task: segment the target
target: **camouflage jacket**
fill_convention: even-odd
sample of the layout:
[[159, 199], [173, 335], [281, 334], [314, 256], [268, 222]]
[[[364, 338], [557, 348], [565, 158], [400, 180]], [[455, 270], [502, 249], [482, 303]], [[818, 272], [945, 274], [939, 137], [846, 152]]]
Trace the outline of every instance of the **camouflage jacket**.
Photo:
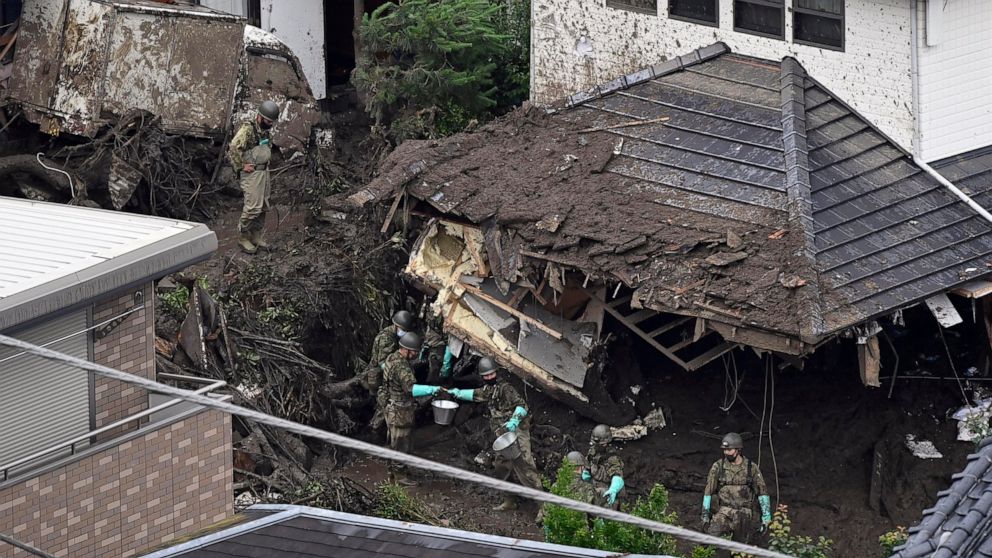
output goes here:
[[416, 382], [413, 370], [408, 360], [401, 355], [399, 351], [395, 351], [388, 356], [383, 365], [383, 382], [381, 388], [385, 396], [385, 400], [389, 404], [412, 407], [415, 402], [412, 393], [413, 386]]
[[741, 465], [728, 462], [724, 459], [720, 459], [711, 466], [704, 491], [704, 495], [718, 495], [718, 506], [739, 509], [751, 509], [756, 496], [767, 495], [767, 490], [765, 482], [759, 468], [747, 458], [743, 458]]
[[[494, 383], [475, 389], [473, 395], [473, 401], [486, 403], [485, 414], [489, 421], [494, 436], [498, 436], [506, 432], [504, 425], [512, 416], [517, 406], [526, 408], [526, 403], [524, 399], [510, 383], [502, 379]], [[529, 413], [520, 423], [519, 429], [529, 429], [530, 423]]]
[[616, 447], [610, 444], [603, 446], [596, 444], [591, 444], [586, 456], [587, 466], [588, 467], [594, 483], [598, 485], [610, 485], [613, 476], [623, 476], [623, 462]]
[[262, 139], [270, 139], [270, 132], [266, 130], [262, 130], [258, 124], [253, 119], [243, 122], [231, 140], [228, 150], [228, 157], [236, 174], [239, 174], [242, 170], [246, 154], [250, 150], [259, 145]]
[[373, 393], [377, 391], [382, 382], [382, 365], [388, 356], [398, 348], [398, 340], [395, 326], [390, 325], [379, 332], [374, 339], [370, 356], [366, 369], [363, 385]]

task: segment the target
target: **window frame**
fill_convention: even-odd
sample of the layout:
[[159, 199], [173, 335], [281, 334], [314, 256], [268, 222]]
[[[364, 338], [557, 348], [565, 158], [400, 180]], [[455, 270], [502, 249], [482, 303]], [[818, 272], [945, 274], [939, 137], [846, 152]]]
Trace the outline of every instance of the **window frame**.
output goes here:
[[[846, 46], [846, 1], [841, 1], [841, 13], [838, 15], [811, 9], [798, 7], [794, 1], [793, 6], [793, 20], [792, 35], [793, 43], [819, 48], [841, 52], [845, 52]], [[810, 15], [827, 19], [839, 20], [841, 24], [841, 29], [840, 46], [828, 45], [807, 40], [799, 39], [796, 36], [796, 18], [798, 14]]]
[[674, 20], [687, 22], [695, 24], [718, 28], [720, 23], [720, 0], [705, 0], [714, 4], [716, 19], [714, 22], [692, 18], [691, 17], [673, 14], [671, 9], [673, 0], [667, 0], [667, 10], [668, 18]]
[[[732, 27], [733, 31], [757, 36], [786, 41], [786, 32], [785, 28], [787, 3], [786, 0], [780, 0], [780, 2], [776, 2], [772, 0], [732, 0]], [[736, 17], [738, 3], [744, 3], [782, 9], [780, 21], [781, 29], [781, 36], [743, 28], [737, 26]]]
[[609, 8], [633, 12], [633, 13], [637, 13], [658, 16], [658, 0], [654, 0], [654, 9], [652, 10], [642, 8], [638, 8], [624, 3], [624, 0], [605, 0], [605, 6]]

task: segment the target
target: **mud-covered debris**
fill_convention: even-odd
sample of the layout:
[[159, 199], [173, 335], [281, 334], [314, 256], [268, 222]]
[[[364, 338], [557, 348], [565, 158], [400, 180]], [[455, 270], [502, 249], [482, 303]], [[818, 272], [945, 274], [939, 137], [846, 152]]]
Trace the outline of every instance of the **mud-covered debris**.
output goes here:
[[706, 258], [704, 261], [708, 264], [719, 267], [723, 267], [746, 259], [749, 255], [745, 252], [719, 252]]
[[647, 242], [647, 237], [642, 235], [628, 241], [617, 247], [614, 251], [617, 254], [623, 254], [630, 251], [638, 248], [645, 245]]
[[727, 247], [733, 250], [740, 248], [743, 244], [743, 240], [741, 236], [732, 231], [728, 230], [726, 239], [726, 243]]
[[662, 408], [656, 408], [646, 415], [643, 419], [643, 423], [651, 430], [656, 430], [664, 428], [667, 424]]
[[549, 232], [556, 232], [566, 217], [559, 213], [555, 213], [546, 216], [536, 223], [536, 228]]
[[611, 427], [611, 430], [614, 440], [628, 441], [635, 440], [642, 438], [648, 434], [648, 427], [642, 423], [640, 419], [636, 419], [632, 424], [621, 427]]
[[768, 239], [773, 240], [781, 239], [788, 232], [784, 229], [777, 229], [772, 233], [768, 235]]
[[791, 274], [789, 275], [784, 275], [784, 274], [780, 277], [779, 281], [782, 286], [786, 288], [792, 289], [801, 287], [806, 285], [807, 281], [803, 279], [796, 275]]
[[930, 440], [917, 440], [915, 434], [907, 434], [905, 437], [905, 445], [915, 456], [921, 459], [943, 459], [943, 455]]

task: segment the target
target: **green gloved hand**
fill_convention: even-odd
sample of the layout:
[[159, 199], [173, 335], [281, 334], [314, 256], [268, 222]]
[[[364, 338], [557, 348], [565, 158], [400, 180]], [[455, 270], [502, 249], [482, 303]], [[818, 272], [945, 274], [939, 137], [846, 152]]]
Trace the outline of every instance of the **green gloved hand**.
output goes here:
[[767, 525], [771, 522], [772, 518], [771, 510], [770, 505], [770, 496], [766, 495], [763, 495], [758, 497], [759, 504], [761, 509], [762, 515], [761, 517], [763, 525]]
[[507, 422], [505, 422], [503, 426], [510, 432], [514, 432], [519, 426], [520, 420], [516, 416], [512, 416]]
[[470, 402], [473, 401], [474, 391], [473, 389], [467, 389], [451, 388], [446, 390], [451, 396], [457, 399]]
[[711, 513], [710, 509], [712, 496], [710, 495], [704, 495], [703, 498], [701, 520], [702, 518], [702, 523], [709, 523], [711, 519]]
[[449, 347], [446, 347], [440, 372], [440, 376], [443, 378], [447, 378], [451, 376], [452, 371], [454, 356], [451, 351]]
[[414, 397], [433, 396], [441, 389], [439, 386], [416, 384], [414, 384], [411, 392]]
[[617, 475], [614, 475], [611, 480], [611, 485], [607, 490], [603, 492], [603, 496], [607, 498], [607, 504], [612, 505], [616, 502], [617, 495], [624, 486], [624, 482], [621, 476]]

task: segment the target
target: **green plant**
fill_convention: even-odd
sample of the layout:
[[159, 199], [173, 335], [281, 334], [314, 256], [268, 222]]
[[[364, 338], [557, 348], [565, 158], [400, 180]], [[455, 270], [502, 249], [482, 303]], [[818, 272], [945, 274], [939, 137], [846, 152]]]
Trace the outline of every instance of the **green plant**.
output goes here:
[[523, 66], [529, 63], [529, 18], [529, 0], [405, 0], [386, 3], [364, 17], [360, 31], [361, 47], [353, 80], [377, 126], [388, 128], [388, 135], [396, 142], [415, 137], [437, 137], [459, 131], [473, 120], [483, 120], [497, 112], [522, 101], [526, 96]]
[[976, 448], [980, 445], [982, 441], [992, 435], [992, 424], [990, 424], [990, 416], [985, 412], [976, 412], [968, 416], [964, 421], [964, 428], [973, 435], [972, 440]]
[[178, 285], [172, 291], [160, 293], [158, 296], [160, 308], [167, 313], [178, 318], [182, 318], [186, 314], [189, 300], [190, 290], [183, 285]]
[[[623, 553], [675, 555], [677, 543], [673, 537], [633, 526], [629, 524], [599, 519], [590, 522], [586, 514], [554, 505], [549, 505], [546, 510], [544, 520], [546, 538], [548, 542]], [[668, 510], [668, 491], [661, 484], [655, 484], [647, 499], [639, 499], [631, 506], [625, 506], [624, 511], [638, 517], [673, 525], [677, 523], [677, 514]], [[575, 469], [570, 463], [564, 460], [558, 471], [555, 482], [549, 485], [549, 490], [554, 494], [579, 500], [581, 492], [575, 485]]]
[[778, 506], [768, 527], [769, 531], [769, 543], [768, 548], [798, 558], [827, 558], [830, 550], [833, 545], [833, 541], [822, 536], [818, 537], [815, 541], [810, 536], [800, 536], [792, 534], [791, 520], [788, 514], [788, 507], [784, 504]]
[[908, 538], [908, 533], [905, 527], [898, 526], [893, 530], [882, 534], [878, 539], [882, 552], [883, 558], [886, 558], [894, 554], [894, 549], [899, 546], [905, 544]]
[[[409, 495], [404, 487], [389, 483], [377, 484], [375, 495], [376, 503], [374, 514], [378, 517], [400, 521], [409, 521], [437, 525], [443, 525], [442, 520], [422, 501]], [[452, 524], [448, 521], [447, 526]]]
[[277, 306], [270, 306], [265, 308], [258, 313], [258, 317], [259, 321], [271, 327], [273, 331], [277, 333], [287, 340], [294, 341], [300, 339], [301, 319], [299, 312], [291, 305], [282, 304]]
[[716, 555], [716, 549], [708, 546], [696, 546], [691, 550], [690, 558], [714, 558]]

